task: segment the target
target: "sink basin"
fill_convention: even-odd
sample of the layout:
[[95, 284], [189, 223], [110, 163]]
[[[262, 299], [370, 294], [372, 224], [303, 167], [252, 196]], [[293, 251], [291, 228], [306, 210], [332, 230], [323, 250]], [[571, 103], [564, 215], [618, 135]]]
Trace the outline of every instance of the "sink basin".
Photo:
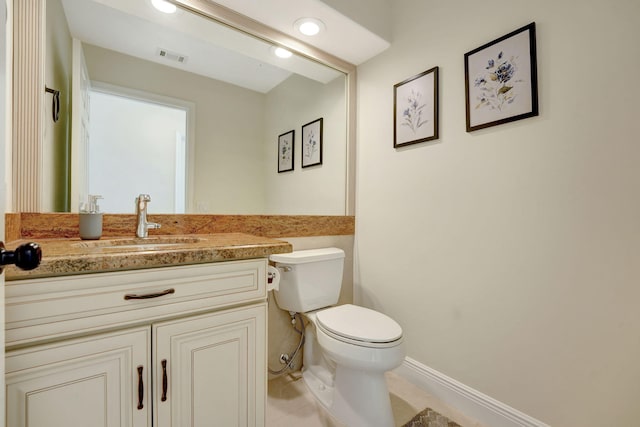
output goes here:
[[204, 240], [198, 237], [174, 236], [157, 236], [146, 238], [118, 238], [90, 241], [83, 241], [72, 245], [73, 247], [82, 248], [116, 249], [123, 250], [130, 249], [145, 250], [161, 250], [176, 246], [181, 246], [186, 244], [197, 243]]

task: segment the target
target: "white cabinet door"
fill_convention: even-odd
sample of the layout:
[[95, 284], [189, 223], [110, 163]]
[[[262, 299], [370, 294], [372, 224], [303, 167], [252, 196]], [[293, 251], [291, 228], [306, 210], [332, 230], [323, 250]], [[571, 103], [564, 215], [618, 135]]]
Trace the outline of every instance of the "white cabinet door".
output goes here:
[[54, 426], [75, 427], [102, 426], [108, 427], [151, 426], [150, 373], [150, 327], [144, 327], [112, 333], [96, 335], [86, 338], [68, 340], [53, 344], [36, 346], [6, 353], [6, 391], [7, 425], [14, 427], [50, 427]]
[[191, 426], [195, 427], [216, 426], [264, 426], [266, 387], [266, 303], [161, 323], [153, 324], [154, 362], [154, 427]]

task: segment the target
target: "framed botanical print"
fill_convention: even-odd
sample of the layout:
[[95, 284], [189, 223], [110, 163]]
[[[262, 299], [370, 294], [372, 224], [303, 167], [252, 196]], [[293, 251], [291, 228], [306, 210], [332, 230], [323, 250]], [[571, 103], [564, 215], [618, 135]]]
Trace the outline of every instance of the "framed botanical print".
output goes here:
[[323, 118], [319, 118], [307, 124], [302, 127], [302, 168], [322, 164], [323, 138]]
[[538, 98], [536, 52], [535, 22], [525, 26], [477, 48], [465, 54], [466, 122], [467, 132], [498, 125], [538, 115]]
[[438, 67], [434, 67], [394, 85], [394, 148], [398, 147], [438, 139]]
[[295, 131], [291, 130], [278, 136], [278, 173], [290, 171], [294, 170], [294, 153]]

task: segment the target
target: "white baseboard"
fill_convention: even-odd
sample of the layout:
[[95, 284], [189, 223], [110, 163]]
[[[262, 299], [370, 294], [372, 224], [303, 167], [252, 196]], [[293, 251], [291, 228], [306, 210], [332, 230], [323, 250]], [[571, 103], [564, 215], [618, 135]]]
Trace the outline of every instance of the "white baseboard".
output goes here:
[[548, 425], [461, 383], [433, 369], [407, 357], [401, 366], [395, 369], [395, 373], [437, 398], [449, 406], [459, 411], [468, 417], [490, 427], [549, 427]]

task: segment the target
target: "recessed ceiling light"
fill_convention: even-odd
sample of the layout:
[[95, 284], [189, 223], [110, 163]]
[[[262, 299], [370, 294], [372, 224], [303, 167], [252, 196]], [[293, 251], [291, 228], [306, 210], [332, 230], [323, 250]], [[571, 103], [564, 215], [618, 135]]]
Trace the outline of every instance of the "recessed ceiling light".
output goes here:
[[314, 18], [300, 18], [294, 23], [294, 27], [301, 33], [308, 36], [312, 36], [316, 35], [325, 29], [324, 23], [318, 19]]
[[175, 13], [177, 9], [175, 5], [164, 0], [151, 0], [152, 5], [158, 10], [162, 12], [170, 14], [171, 13]]
[[292, 56], [292, 52], [291, 52], [288, 50], [281, 47], [275, 47], [274, 51], [273, 49], [274, 54], [280, 58], [286, 59]]

